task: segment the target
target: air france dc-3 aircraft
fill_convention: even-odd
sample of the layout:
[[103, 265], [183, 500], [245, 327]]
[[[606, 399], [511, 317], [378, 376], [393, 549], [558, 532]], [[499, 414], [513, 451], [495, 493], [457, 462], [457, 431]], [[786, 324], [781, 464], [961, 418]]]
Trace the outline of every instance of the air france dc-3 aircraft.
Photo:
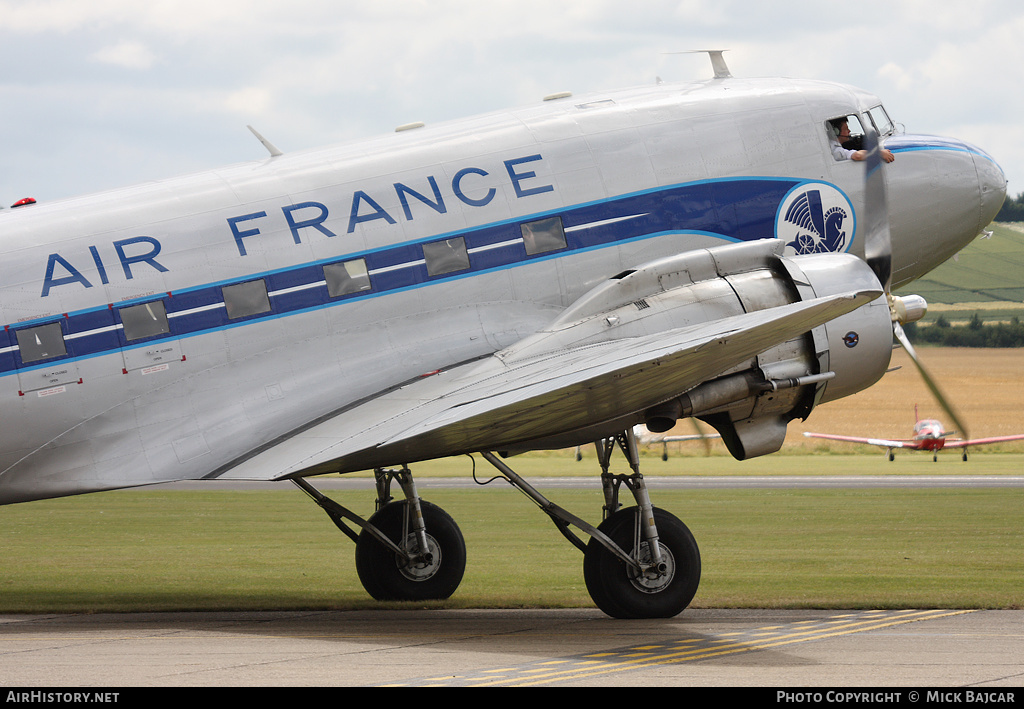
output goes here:
[[807, 437], [870, 445], [887, 449], [887, 455], [890, 462], [894, 460], [894, 449], [902, 449], [931, 451], [933, 455], [933, 463], [937, 461], [939, 451], [945, 448], [962, 448], [962, 460], [967, 461], [967, 447], [1012, 441], [1024, 440], [1024, 434], [973, 439], [949, 439], [955, 431], [946, 431], [944, 426], [940, 421], [933, 419], [922, 419], [917, 416], [917, 409], [915, 405], [915, 415], [914, 436], [910, 439], [891, 439], [866, 438], [819, 433], [805, 432], [803, 436]]
[[[462, 535], [447, 513], [420, 499], [408, 465], [443, 456], [478, 453], [542, 508], [583, 555], [585, 582], [597, 606], [614, 617], [670, 617], [688, 606], [700, 582], [700, 551], [684, 523], [651, 503], [637, 462], [634, 424], [664, 431], [680, 418], [695, 417], [716, 429], [736, 459], [753, 458], [779, 449], [789, 420], [875, 383], [889, 364], [893, 341], [921, 303], [889, 293], [947, 260], [988, 225], [1005, 198], [1005, 177], [989, 155], [959, 140], [897, 133], [877, 96], [847, 86], [814, 81], [732, 78], [719, 52], [712, 52], [715, 79], [687, 84], [663, 84], [577, 97], [564, 92], [527, 107], [434, 126], [412, 124], [372, 141], [285, 155], [266, 140], [269, 158], [214, 171], [0, 213], [0, 401], [0, 504], [180, 480], [293, 480], [356, 542], [356, 568], [375, 599], [447, 598], [459, 586], [467, 559]], [[597, 442], [605, 502], [603, 521], [595, 527], [547, 500], [504, 461], [512, 453]], [[366, 521], [313, 488], [310, 475], [376, 470], [378, 510]], [[844, 160], [832, 153], [838, 118], [864, 134], [865, 147]], [[616, 446], [625, 453], [631, 473], [609, 471]], [[619, 504], [624, 485], [636, 506]], [[392, 500], [396, 480], [405, 499]]]

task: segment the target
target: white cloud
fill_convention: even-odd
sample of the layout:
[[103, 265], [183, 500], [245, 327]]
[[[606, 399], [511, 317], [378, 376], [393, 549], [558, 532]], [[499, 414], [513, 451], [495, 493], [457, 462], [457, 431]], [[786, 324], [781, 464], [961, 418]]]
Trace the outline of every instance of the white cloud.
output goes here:
[[251, 87], [229, 93], [223, 100], [222, 105], [226, 110], [244, 117], [249, 117], [267, 111], [273, 104], [272, 92], [268, 89], [259, 87]]
[[93, 54], [91, 58], [100, 63], [123, 67], [123, 68], [143, 70], [148, 69], [152, 66], [155, 60], [155, 55], [141, 42], [126, 40], [113, 45], [106, 46]]
[[[88, 151], [89, 134], [103, 134], [105, 146], [118, 135], [133, 137], [133, 154], [174, 155], [174, 164], [134, 159], [106, 165], [101, 179], [117, 184], [174, 173], [184, 163], [207, 167], [250, 157], [246, 123], [252, 123], [283, 148], [296, 149], [382, 132], [415, 119], [433, 122], [533, 101], [556, 90], [588, 91], [652, 82], [657, 74], [667, 81], [708, 78], [711, 66], [705, 57], [666, 53], [722, 47], [734, 75], [820, 78], [855, 84], [879, 95], [908, 130], [951, 134], [969, 125], [1014, 125], [1023, 99], [1013, 88], [1024, 83], [1024, 8], [1009, 0], [974, 0], [970, 14], [922, 0], [865, 0], [840, 12], [815, 0], [780, 0], [770, 3], [736, 0], [649, 0], [629, 5], [622, 0], [376, 0], [372, 4], [350, 0], [151, 0], [145, 3], [125, 0], [0, 0], [0, 62], [33, 66], [33, 72], [0, 78], [0, 135], [32, 136], [35, 150], [58, 150], [55, 133], [81, 131], [79, 152]], [[48, 176], [53, 189], [64, 195], [93, 187], [96, 161], [81, 157]], [[34, 167], [13, 162], [9, 150], [0, 182], [0, 196]], [[171, 138], [192, 150], [187, 156], [169, 148]], [[60, 122], [74, 114], [75, 129]], [[1003, 161], [995, 147], [979, 143]]]

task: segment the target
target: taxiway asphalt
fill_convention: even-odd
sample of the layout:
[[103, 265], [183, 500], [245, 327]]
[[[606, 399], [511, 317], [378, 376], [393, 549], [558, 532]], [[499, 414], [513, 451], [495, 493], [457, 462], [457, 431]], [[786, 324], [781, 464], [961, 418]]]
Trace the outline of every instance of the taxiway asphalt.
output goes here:
[[935, 687], [1002, 693], [1024, 685], [1024, 611], [887, 610], [883, 611], [743, 610], [690, 609], [674, 619], [638, 621], [612, 620], [595, 609], [541, 610], [338, 611], [0, 616], [0, 682], [5, 687], [103, 687], [496, 686], [685, 686], [821, 688], [884, 687], [923, 692]]

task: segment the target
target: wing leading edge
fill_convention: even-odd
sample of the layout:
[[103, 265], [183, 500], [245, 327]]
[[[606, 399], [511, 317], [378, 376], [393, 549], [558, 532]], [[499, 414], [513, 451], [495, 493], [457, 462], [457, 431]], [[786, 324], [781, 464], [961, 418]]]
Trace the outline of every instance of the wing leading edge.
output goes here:
[[901, 448], [919, 449], [922, 447], [918, 441], [906, 440], [893, 440], [873, 438], [865, 438], [827, 434], [804, 432], [805, 437], [839, 441], [844, 442], [857, 443], [890, 449]]
[[1024, 434], [1020, 435], [1015, 435], [985, 438], [966, 440], [951, 440], [947, 439], [944, 447], [949, 448], [965, 448], [971, 446], [982, 445], [1021, 440], [1024, 440]]
[[1024, 440], [1024, 434], [966, 440], [952, 439], [925, 439], [903, 440], [891, 440], [872, 438], [865, 438], [826, 434], [805, 432], [803, 436], [807, 437], [863, 444], [892, 449], [901, 448], [917, 450], [927, 449], [926, 442], [938, 440], [943, 440], [942, 448], [966, 448], [971, 446], [984, 445], [1005, 442]]
[[645, 409], [716, 376], [766, 350], [877, 299], [879, 290], [861, 290], [805, 301], [644, 336], [623, 338], [572, 347], [557, 347], [541, 353], [517, 351], [515, 345], [481, 361], [458, 366], [414, 382], [349, 409], [289, 437], [247, 459], [221, 469], [208, 477], [226, 479], [268, 480], [336, 472], [350, 472], [484, 450], [501, 450], [519, 443], [586, 428], [600, 421], [611, 421]]

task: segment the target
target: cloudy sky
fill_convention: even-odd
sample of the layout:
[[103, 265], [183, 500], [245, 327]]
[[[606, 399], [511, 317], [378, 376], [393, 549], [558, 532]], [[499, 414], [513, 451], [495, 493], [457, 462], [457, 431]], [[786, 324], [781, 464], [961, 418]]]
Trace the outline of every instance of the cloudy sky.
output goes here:
[[733, 75], [821, 78], [857, 85], [881, 96], [893, 118], [912, 132], [952, 135], [974, 143], [994, 155], [1009, 176], [1011, 194], [1024, 193], [1024, 145], [1019, 128], [1024, 111], [1024, 6], [1017, 0], [973, 0], [969, 3], [916, 0], [866, 0], [842, 3], [792, 0], [363, 0], [0, 0], [0, 206], [26, 196], [48, 200], [265, 157], [265, 151], [245, 128], [250, 123], [285, 152], [376, 135], [413, 120], [432, 122], [533, 102], [554, 91], [586, 92], [654, 82], [708, 79], [710, 64], [704, 56], [672, 53], [693, 49], [724, 48]]

